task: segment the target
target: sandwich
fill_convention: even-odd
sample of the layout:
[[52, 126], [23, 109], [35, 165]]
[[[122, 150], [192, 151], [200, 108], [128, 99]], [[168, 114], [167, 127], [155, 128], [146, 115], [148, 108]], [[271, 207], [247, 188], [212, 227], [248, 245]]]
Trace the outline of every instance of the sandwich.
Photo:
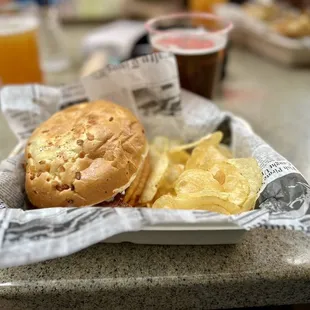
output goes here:
[[142, 193], [150, 171], [150, 166], [148, 154], [148, 145], [143, 126], [139, 121], [128, 109], [111, 102], [101, 100], [93, 102], [78, 104], [58, 112], [43, 123], [33, 132], [27, 143], [25, 150], [25, 189], [30, 203], [37, 208], [100, 205], [129, 206], [136, 206]]

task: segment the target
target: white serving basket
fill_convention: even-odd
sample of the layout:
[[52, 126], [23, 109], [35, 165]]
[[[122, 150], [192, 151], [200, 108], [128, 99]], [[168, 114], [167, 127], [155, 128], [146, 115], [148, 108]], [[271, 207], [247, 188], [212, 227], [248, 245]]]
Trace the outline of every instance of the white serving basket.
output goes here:
[[117, 235], [105, 240], [104, 242], [113, 243], [129, 242], [139, 244], [176, 245], [205, 245], [228, 244], [235, 244], [241, 241], [242, 236], [245, 234], [246, 230], [242, 229], [237, 225], [233, 223], [224, 223], [215, 225], [213, 223], [201, 225], [196, 224], [190, 225], [182, 223], [178, 225], [173, 225], [145, 227], [143, 230], [136, 232], [128, 232]]
[[[175, 56], [168, 53], [156, 53], [130, 60], [119, 65], [111, 65], [83, 78], [75, 83], [59, 88], [37, 85], [13, 86], [4, 87], [1, 91], [1, 108], [11, 128], [22, 144], [16, 147], [11, 155], [21, 154], [5, 160], [1, 163], [0, 177], [0, 222], [0, 233], [3, 237], [0, 246], [0, 267], [14, 266], [31, 263], [68, 255], [99, 242], [130, 242], [144, 244], [173, 244], [177, 245], [190, 244], [226, 244], [237, 243], [246, 231], [259, 227], [274, 229], [294, 229], [310, 233], [310, 186], [295, 166], [278, 153], [252, 130], [247, 122], [227, 111], [222, 111], [210, 101], [180, 88]], [[107, 207], [63, 208], [50, 208], [25, 211], [25, 199], [22, 160], [22, 150], [31, 132], [58, 110], [74, 104], [102, 99], [117, 102], [135, 113], [144, 125], [149, 139], [159, 135], [168, 135], [172, 139], [179, 139], [185, 141], [194, 141], [214, 131], [223, 131], [234, 157], [242, 158], [254, 157], [261, 168], [264, 182], [260, 190], [255, 210], [228, 215], [200, 210], [174, 210], [168, 209]]]
[[[241, 241], [242, 236], [246, 233], [245, 229], [240, 228], [237, 224], [225, 221], [215, 223], [210, 220], [210, 223], [198, 224], [192, 224], [184, 223], [168, 225], [155, 225], [148, 227], [144, 227], [143, 230], [132, 232], [124, 232], [109, 238], [103, 241], [105, 243], [116, 243], [129, 242], [138, 244], [169, 245], [205, 245], [228, 244], [235, 244]], [[14, 156], [22, 152], [22, 145], [17, 145], [10, 154], [10, 156]]]

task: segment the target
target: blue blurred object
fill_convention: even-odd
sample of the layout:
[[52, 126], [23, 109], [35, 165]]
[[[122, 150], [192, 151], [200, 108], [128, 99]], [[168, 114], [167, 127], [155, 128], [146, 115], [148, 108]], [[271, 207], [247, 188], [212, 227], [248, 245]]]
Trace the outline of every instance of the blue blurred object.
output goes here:
[[27, 5], [25, 4], [35, 3], [39, 6], [47, 6], [56, 4], [59, 1], [55, 0], [15, 0], [15, 2], [21, 5]]
[[28, 7], [30, 5], [34, 3], [34, 1], [32, 0], [15, 0], [14, 3], [16, 5], [20, 8]]
[[57, 3], [57, 0], [34, 0], [35, 4], [36, 3], [40, 6], [45, 6], [52, 5]]

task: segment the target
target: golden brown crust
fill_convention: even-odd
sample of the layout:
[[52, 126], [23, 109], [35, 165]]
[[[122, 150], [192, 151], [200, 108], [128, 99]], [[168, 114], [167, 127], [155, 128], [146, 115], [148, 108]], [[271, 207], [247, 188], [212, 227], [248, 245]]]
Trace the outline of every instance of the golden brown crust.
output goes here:
[[149, 175], [151, 170], [149, 157], [148, 155], [146, 159], [145, 159], [143, 167], [140, 169], [135, 180], [131, 183], [130, 187], [126, 190], [126, 193], [124, 198], [124, 202], [127, 203], [132, 206], [136, 206], [139, 199], [142, 193]]
[[94, 102], [76, 105], [59, 112], [55, 114], [35, 130], [28, 141], [25, 151], [26, 165], [26, 192], [31, 203], [37, 207], [76, 206], [83, 206], [97, 203], [109, 199], [119, 192], [127, 188], [134, 179], [147, 154], [147, 143], [142, 125], [130, 111], [116, 104], [102, 100]]

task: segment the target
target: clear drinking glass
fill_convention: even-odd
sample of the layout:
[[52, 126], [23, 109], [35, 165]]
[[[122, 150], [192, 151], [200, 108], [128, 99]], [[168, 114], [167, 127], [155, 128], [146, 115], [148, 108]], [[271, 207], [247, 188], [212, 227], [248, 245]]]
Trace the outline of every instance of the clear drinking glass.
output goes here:
[[174, 53], [176, 57], [178, 65], [181, 86], [184, 88], [207, 98], [212, 99], [219, 77], [220, 66], [222, 62], [229, 33], [232, 28], [232, 23], [214, 15], [205, 13], [182, 13], [163, 16], [149, 20], [146, 25], [149, 35], [150, 42], [154, 51], [168, 51]]
[[38, 35], [39, 24], [38, 20], [32, 11], [24, 11], [14, 7], [2, 7], [0, 9], [0, 85], [9, 84], [36, 83], [43, 83], [43, 76], [40, 63]]

